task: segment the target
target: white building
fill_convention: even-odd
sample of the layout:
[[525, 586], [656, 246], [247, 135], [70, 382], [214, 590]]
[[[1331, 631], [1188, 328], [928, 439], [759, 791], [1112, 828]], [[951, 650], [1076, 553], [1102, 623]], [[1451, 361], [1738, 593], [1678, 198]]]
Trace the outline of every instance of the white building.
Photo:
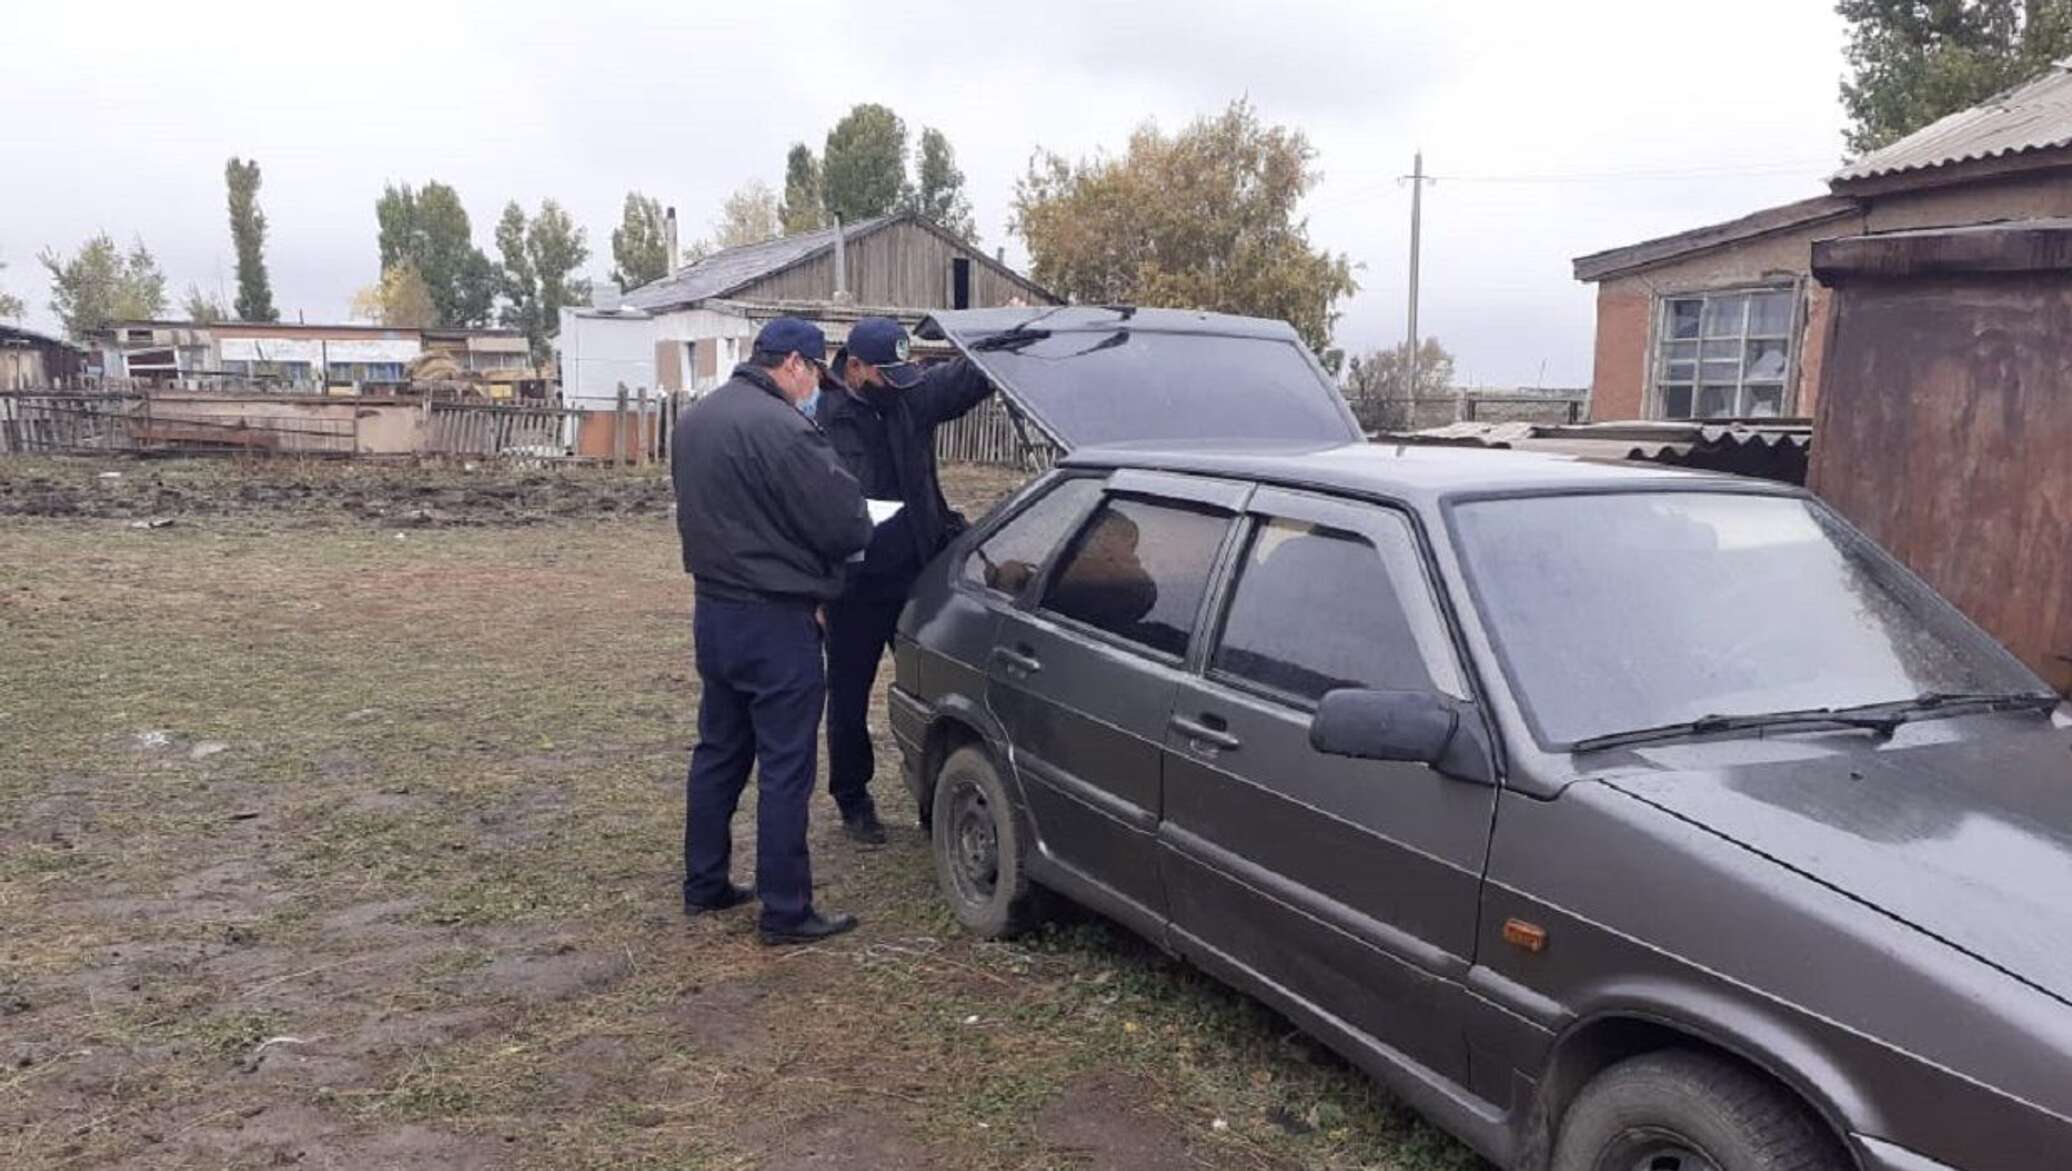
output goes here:
[[616, 298], [606, 290], [593, 306], [562, 309], [557, 343], [565, 405], [586, 409], [613, 407], [621, 382], [632, 395], [641, 390], [701, 393], [718, 385], [749, 355], [754, 336], [771, 317], [799, 316], [821, 325], [832, 348], [841, 344], [852, 321], [867, 315], [892, 316], [910, 327], [936, 309], [1058, 303], [1059, 298], [944, 229], [914, 214], [898, 214], [722, 251]]

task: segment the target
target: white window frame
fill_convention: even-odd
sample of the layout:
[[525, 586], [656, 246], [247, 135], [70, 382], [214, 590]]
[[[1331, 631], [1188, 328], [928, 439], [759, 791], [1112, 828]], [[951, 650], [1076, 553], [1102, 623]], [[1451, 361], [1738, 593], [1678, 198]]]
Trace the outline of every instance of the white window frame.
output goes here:
[[[1751, 341], [1778, 340], [1784, 341], [1786, 361], [1778, 417], [1795, 417], [1798, 412], [1798, 375], [1806, 309], [1804, 282], [1794, 278], [1790, 281], [1749, 283], [1658, 292], [1655, 297], [1646, 361], [1647, 383], [1646, 414], [1649, 419], [1700, 424], [1748, 418], [1746, 345]], [[1784, 334], [1749, 334], [1745, 310], [1740, 330], [1729, 337], [1706, 338], [1703, 332], [1705, 305], [1700, 305], [1700, 335], [1692, 339], [1671, 338], [1672, 302], [1719, 299], [1778, 293], [1790, 294], [1790, 318]], [[1697, 413], [1703, 386], [1720, 384], [1704, 378], [1704, 342], [1730, 340], [1738, 344], [1742, 356], [1736, 363], [1734, 414], [1709, 419]], [[1666, 387], [1686, 385], [1680, 381], [1671, 383], [1666, 380], [1667, 346], [1674, 341], [1689, 341], [1697, 344], [1691, 388], [1690, 416], [1672, 418], [1666, 411]], [[1757, 385], [1768, 385], [1771, 380], [1758, 380]]]

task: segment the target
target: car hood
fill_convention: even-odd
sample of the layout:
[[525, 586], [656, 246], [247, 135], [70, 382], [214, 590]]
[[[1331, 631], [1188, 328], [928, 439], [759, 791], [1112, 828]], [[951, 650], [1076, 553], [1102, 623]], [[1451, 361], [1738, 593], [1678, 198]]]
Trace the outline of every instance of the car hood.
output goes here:
[[1858, 732], [1653, 746], [1633, 753], [1643, 766], [1599, 778], [1623, 792], [1712, 831], [1862, 901], [2070, 1005], [2072, 1000], [2072, 779], [2072, 731], [2063, 712], [2047, 718], [2029, 712], [1971, 716], [1905, 724], [1889, 743], [1877, 744]]
[[921, 322], [921, 337], [947, 340], [982, 368], [1027, 421], [1067, 451], [1081, 446], [1145, 440], [1254, 439], [1342, 443], [1365, 438], [1342, 395], [1290, 325], [1280, 321], [1181, 310], [1088, 306], [943, 311]]

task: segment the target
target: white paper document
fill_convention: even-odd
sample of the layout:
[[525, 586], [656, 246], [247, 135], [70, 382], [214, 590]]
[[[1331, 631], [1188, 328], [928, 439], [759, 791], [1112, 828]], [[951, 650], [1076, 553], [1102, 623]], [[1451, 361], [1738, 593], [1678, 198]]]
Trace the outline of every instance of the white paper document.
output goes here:
[[[893, 500], [883, 500], [866, 498], [867, 513], [874, 526], [882, 525], [902, 510], [904, 502]], [[855, 563], [864, 561], [865, 551], [860, 550], [848, 558], [848, 562]]]

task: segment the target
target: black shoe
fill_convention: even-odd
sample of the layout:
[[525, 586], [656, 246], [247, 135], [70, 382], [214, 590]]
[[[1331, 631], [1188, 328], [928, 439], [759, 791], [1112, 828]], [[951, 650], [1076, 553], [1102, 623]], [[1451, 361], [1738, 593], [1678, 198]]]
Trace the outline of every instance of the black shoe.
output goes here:
[[748, 888], [736, 885], [730, 883], [718, 899], [708, 902], [696, 902], [686, 898], [684, 904], [684, 911], [687, 916], [694, 917], [709, 913], [723, 911], [739, 906], [754, 898], [753, 891]]
[[843, 820], [844, 832], [857, 843], [869, 846], [885, 845], [888, 839], [886, 830], [874, 810], [867, 810], [855, 816], [845, 816]]
[[785, 928], [760, 927], [759, 933], [762, 944], [773, 946], [814, 943], [848, 932], [859, 924], [854, 914], [838, 913], [826, 916], [813, 911], [805, 920]]

